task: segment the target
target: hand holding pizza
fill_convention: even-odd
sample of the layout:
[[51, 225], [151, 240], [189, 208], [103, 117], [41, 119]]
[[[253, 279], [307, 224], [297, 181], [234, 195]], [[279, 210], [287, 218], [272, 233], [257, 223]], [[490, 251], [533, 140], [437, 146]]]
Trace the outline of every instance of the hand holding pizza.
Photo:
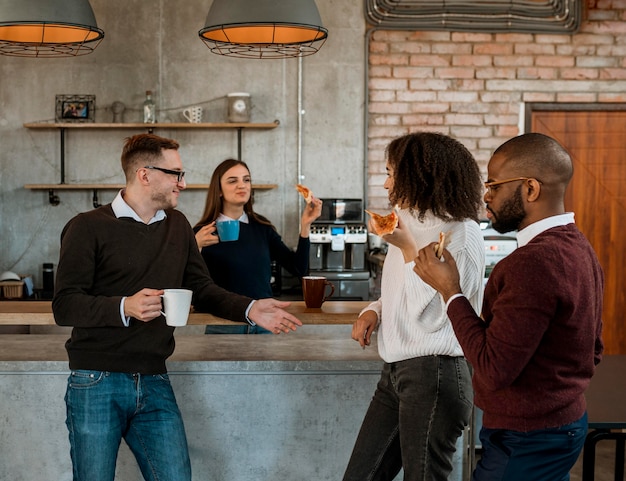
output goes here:
[[370, 225], [374, 233], [382, 238], [385, 235], [393, 233], [398, 225], [398, 217], [394, 210], [389, 214], [384, 216], [367, 210], [364, 211], [371, 216]]

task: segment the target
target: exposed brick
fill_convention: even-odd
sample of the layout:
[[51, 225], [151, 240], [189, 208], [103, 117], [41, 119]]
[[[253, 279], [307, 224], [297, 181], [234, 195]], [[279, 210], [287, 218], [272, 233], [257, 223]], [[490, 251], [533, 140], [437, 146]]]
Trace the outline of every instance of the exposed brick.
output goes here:
[[397, 100], [401, 102], [431, 102], [436, 101], [437, 97], [436, 92], [430, 91], [415, 91], [401, 91], [397, 92]]
[[550, 92], [524, 92], [521, 99], [525, 102], [554, 102], [556, 97], [556, 93]]
[[449, 56], [433, 55], [411, 55], [409, 59], [409, 65], [414, 66], [447, 66], [451, 65], [451, 59]]
[[418, 113], [426, 113], [435, 114], [442, 113], [450, 111], [450, 106], [447, 102], [433, 101], [431, 102], [415, 102], [412, 104], [411, 111]]
[[398, 115], [370, 115], [370, 123], [373, 125], [381, 126], [385, 126], [402, 125], [402, 116]]
[[371, 78], [368, 83], [370, 89], [393, 90], [406, 90], [408, 84], [406, 79], [383, 79]]
[[604, 80], [608, 80], [617, 79], [626, 80], [626, 68], [615, 68], [611, 69], [601, 69], [599, 78]]
[[559, 55], [555, 55], [545, 56], [541, 55], [535, 57], [535, 66], [556, 67], [573, 67], [575, 64], [575, 59], [572, 57], [568, 57]]
[[474, 102], [478, 100], [478, 92], [467, 92], [451, 91], [449, 92], [438, 92], [437, 97], [439, 101], [446, 102]]
[[494, 135], [499, 137], [503, 137], [507, 140], [520, 134], [518, 125], [503, 125], [495, 127]]
[[516, 44], [514, 48], [514, 53], [517, 55], [553, 55], [555, 52], [555, 46], [551, 44], [541, 44], [532, 43], [528, 44]]
[[434, 72], [433, 68], [429, 67], [395, 67], [393, 70], [393, 76], [396, 78], [431, 78], [434, 76]]
[[435, 68], [435, 76], [439, 78], [474, 78], [475, 72], [474, 68]]
[[626, 93], [621, 94], [617, 93], [611, 93], [607, 94], [603, 93], [599, 93], [598, 96], [598, 102], [605, 102], [622, 103], [626, 103]]
[[566, 44], [571, 42], [571, 35], [562, 35], [552, 34], [548, 35], [544, 34], [536, 34], [534, 37], [534, 41], [539, 44], [545, 43], [556, 44]]
[[392, 67], [388, 66], [372, 66], [369, 70], [369, 74], [370, 78], [383, 77], [391, 77], [392, 75]]
[[610, 67], [614, 67], [618, 65], [618, 59], [613, 57], [586, 56], [580, 56], [576, 58], [576, 67], [595, 68]]
[[[480, 43], [474, 45], [472, 53], [479, 55], [511, 55], [513, 52], [513, 44], [507, 43], [488, 43], [486, 44]], [[468, 52], [455, 52], [459, 54], [466, 53]]]
[[435, 31], [377, 31], [372, 33], [369, 44], [369, 119], [367, 144], [370, 179], [369, 204], [383, 211], [388, 210], [388, 196], [382, 185], [385, 174], [385, 148], [392, 139], [408, 132], [433, 131], [451, 135], [467, 146], [475, 157], [485, 178], [487, 163], [494, 150], [505, 141], [519, 134], [520, 112], [525, 103], [540, 102], [584, 103], [626, 103], [626, 0], [581, 0], [590, 3], [590, 11], [577, 34], [476, 33]]
[[566, 79], [575, 79], [579, 80], [590, 79], [595, 79], [599, 77], [599, 73], [597, 69], [587, 68], [572, 68], [570, 69], [563, 69], [561, 72], [561, 78]]
[[557, 93], [557, 102], [568, 102], [572, 103], [583, 102], [595, 102], [597, 98], [597, 93]]
[[432, 54], [470, 54], [472, 51], [472, 44], [468, 43], [461, 44], [457, 43], [436, 43], [432, 45]]
[[515, 44], [520, 43], [527, 43], [532, 42], [534, 37], [532, 34], [514, 33], [497, 33], [495, 36], [495, 43], [511, 43]]
[[480, 79], [490, 79], [494, 78], [507, 79], [514, 79], [516, 76], [516, 68], [482, 68], [476, 71], [476, 77]]
[[494, 92], [486, 91], [481, 93], [480, 98], [481, 102], [516, 102], [520, 101], [521, 97], [521, 92]]
[[431, 53], [431, 46], [430, 44], [407, 41], [403, 42], [396, 42], [389, 45], [389, 51], [395, 54], [402, 53], [406, 54]]
[[477, 42], [488, 42], [493, 41], [493, 35], [486, 33], [477, 33], [457, 32], [453, 32], [451, 37], [451, 41], [461, 43], [470, 42], [468, 43]]
[[392, 90], [369, 90], [369, 102], [391, 102], [396, 100], [397, 92]]
[[482, 138], [493, 135], [493, 128], [488, 126], [475, 127], [467, 126], [451, 126], [450, 130], [453, 135], [457, 138], [467, 137], [468, 138]]
[[452, 57], [452, 66], [468, 66], [485, 67], [493, 65], [493, 60], [492, 56], [486, 55], [458, 55]]
[[403, 124], [406, 126], [421, 125], [440, 125], [444, 123], [444, 117], [441, 115], [417, 115], [413, 114], [404, 116], [403, 120], [404, 120]]
[[409, 103], [405, 102], [369, 102], [369, 109], [370, 113], [379, 114], [402, 114], [409, 113], [410, 111]]
[[534, 62], [534, 56], [509, 55], [511, 56], [502, 56], [494, 57], [493, 62], [495, 67], [515, 67], [532, 66]]
[[370, 65], [408, 65], [408, 57], [405, 55], [395, 54], [397, 55], [370, 55], [369, 59]]
[[410, 89], [425, 90], [448, 90], [451, 86], [451, 80], [435, 79], [425, 79], [423, 80], [410, 80], [409, 87]]
[[445, 122], [452, 125], [473, 125], [478, 126], [483, 125], [483, 115], [451, 113], [445, 116]]
[[528, 68], [523, 68], [517, 69], [517, 73], [516, 77], [519, 79], [557, 79], [558, 77], [556, 69], [550, 68], [544, 68], [530, 67]]

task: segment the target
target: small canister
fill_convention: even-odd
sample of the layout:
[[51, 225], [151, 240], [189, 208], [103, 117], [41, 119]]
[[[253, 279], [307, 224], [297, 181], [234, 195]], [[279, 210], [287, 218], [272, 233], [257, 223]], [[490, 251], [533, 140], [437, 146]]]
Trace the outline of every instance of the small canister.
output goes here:
[[234, 122], [238, 123], [241, 122], [245, 123], [250, 122], [250, 94], [239, 92], [237, 93], [231, 93], [227, 95], [228, 103], [228, 118], [229, 122]]

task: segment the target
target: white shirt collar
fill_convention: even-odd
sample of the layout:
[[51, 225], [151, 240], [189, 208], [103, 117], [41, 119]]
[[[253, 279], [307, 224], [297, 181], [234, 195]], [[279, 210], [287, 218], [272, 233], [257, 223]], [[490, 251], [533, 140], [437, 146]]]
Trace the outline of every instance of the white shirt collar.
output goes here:
[[[248, 214], [244, 212], [239, 218], [238, 220], [241, 222], [248, 224], [249, 223], [249, 219]], [[235, 220], [227, 216], [222, 213], [220, 213], [220, 214], [216, 220], [216, 221]]]
[[[118, 192], [118, 193], [114, 200], [112, 201], [111, 206], [116, 217], [118, 218], [125, 217], [129, 217], [138, 222], [145, 223], [136, 212], [127, 204], [123, 198], [124, 188]], [[148, 225], [165, 219], [167, 216], [164, 210], [159, 209], [148, 223]]]
[[517, 232], [516, 238], [517, 236], [518, 247], [521, 247], [529, 243], [534, 237], [551, 228], [574, 223], [574, 213], [572, 212], [562, 214], [549, 217], [536, 222]]

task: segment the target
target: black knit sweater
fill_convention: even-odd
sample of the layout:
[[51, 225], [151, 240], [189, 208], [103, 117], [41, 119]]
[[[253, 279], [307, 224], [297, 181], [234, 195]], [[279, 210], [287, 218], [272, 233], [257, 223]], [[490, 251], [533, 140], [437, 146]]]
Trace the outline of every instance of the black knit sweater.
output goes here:
[[166, 372], [165, 361], [174, 351], [174, 328], [167, 326], [163, 315], [147, 323], [131, 318], [129, 328], [123, 325], [120, 314], [120, 304], [122, 296], [130, 296], [144, 288], [164, 289], [184, 287], [194, 291], [193, 304], [197, 310], [207, 311], [230, 320], [245, 322], [245, 311], [250, 302], [250, 298], [233, 294], [217, 286], [211, 279], [198, 249], [192, 229], [184, 215], [176, 210], [166, 210], [167, 217], [163, 220], [149, 225], [124, 217], [117, 219], [110, 204], [77, 216], [68, 222], [61, 235], [61, 247], [52, 306], [56, 324], [63, 326], [73, 326], [71, 337], [66, 344], [71, 369], [84, 369], [151, 374]]

